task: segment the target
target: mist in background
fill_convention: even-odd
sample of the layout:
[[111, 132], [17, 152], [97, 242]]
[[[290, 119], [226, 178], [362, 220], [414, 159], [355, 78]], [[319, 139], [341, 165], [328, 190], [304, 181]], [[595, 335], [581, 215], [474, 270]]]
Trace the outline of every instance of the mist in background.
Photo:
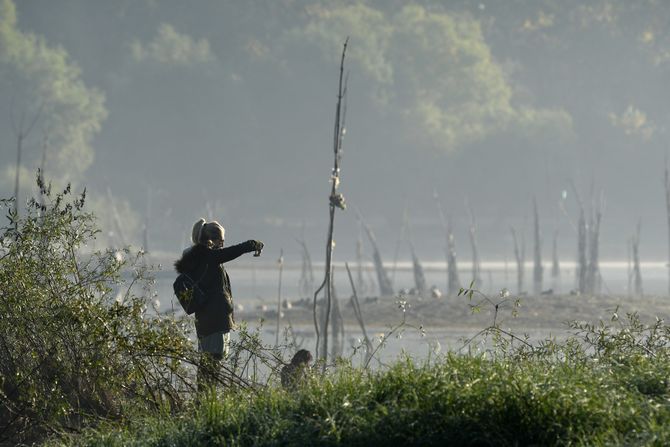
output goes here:
[[[459, 262], [470, 260], [468, 203], [476, 219], [480, 258], [494, 261], [513, 260], [512, 226], [526, 240], [526, 259], [531, 260], [534, 197], [537, 201], [545, 260], [550, 261], [553, 234], [557, 231], [560, 260], [574, 261], [577, 254], [577, 192], [587, 209], [604, 198], [600, 252], [603, 260], [626, 260], [628, 241], [641, 221], [640, 254], [643, 260], [667, 260], [667, 229], [663, 176], [669, 123], [670, 5], [661, 1], [592, 0], [487, 2], [483, 1], [173, 1], [1, 0], [0, 9], [0, 158], [0, 191], [3, 197], [13, 196], [18, 135], [36, 122], [22, 144], [20, 201], [34, 193], [35, 171], [42, 165], [48, 179], [61, 186], [67, 182], [89, 191], [89, 204], [100, 220], [99, 245], [147, 244], [151, 252], [178, 253], [188, 244], [192, 224], [200, 217], [219, 220], [226, 228], [227, 242], [262, 239], [271, 258], [283, 248], [286, 261], [301, 257], [297, 240], [304, 237], [315, 261], [321, 260], [325, 247], [338, 62], [344, 38], [350, 36], [348, 98], [340, 190], [350, 206], [335, 217], [336, 261], [354, 260], [359, 231], [354, 209], [358, 209], [375, 232], [386, 261], [392, 260], [406, 210], [417, 255], [424, 260], [444, 260], [444, 234], [433, 191], [453, 224]], [[409, 248], [402, 244], [400, 258], [410, 259]]]

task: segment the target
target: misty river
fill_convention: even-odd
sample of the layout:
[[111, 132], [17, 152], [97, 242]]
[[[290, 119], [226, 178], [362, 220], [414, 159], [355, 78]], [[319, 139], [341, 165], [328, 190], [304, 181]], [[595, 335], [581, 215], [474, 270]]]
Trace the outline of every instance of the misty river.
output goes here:
[[[273, 344], [275, 340], [279, 271], [277, 264], [266, 262], [253, 263], [237, 262], [226, 267], [231, 279], [238, 323], [245, 320], [251, 329], [262, 326], [262, 337], [266, 343]], [[388, 338], [386, 345], [380, 352], [382, 361], [391, 360], [403, 351], [417, 358], [425, 358], [435, 353], [461, 349], [465, 341], [487, 326], [487, 319], [471, 317], [466, 313], [456, 321], [447, 319], [443, 324], [428, 324], [424, 333], [414, 328], [405, 328], [400, 335], [394, 334]], [[572, 315], [566, 310], [567, 319], [608, 319], [618, 301], [627, 302], [629, 282], [627, 262], [601, 262], [600, 267], [602, 279], [602, 297], [589, 297], [590, 311], [575, 307]], [[667, 270], [664, 262], [642, 262], [641, 267], [645, 295], [635, 301], [645, 312], [662, 317], [667, 310], [661, 297], [667, 293]], [[344, 342], [344, 355], [352, 355], [354, 346], [360, 345], [362, 334], [354, 318], [347, 318], [346, 306], [350, 306], [351, 288], [343, 263], [335, 263], [334, 285], [343, 312], [346, 332]], [[503, 288], [509, 289], [513, 298], [516, 285], [516, 269], [514, 263], [484, 262], [481, 267], [483, 284], [480, 291], [495, 299]], [[536, 324], [519, 323], [519, 335], [524, 334], [534, 343], [551, 336], [559, 340], [569, 335], [563, 322], [542, 326], [547, 317], [532, 304], [528, 307], [522, 304], [533, 299], [522, 294], [519, 314], [533, 313], [526, 321], [533, 321], [533, 315], [538, 316]], [[568, 300], [577, 301], [585, 297], [569, 296], [575, 284], [575, 264], [566, 262], [561, 264], [560, 281], [552, 280], [545, 264], [545, 290], [552, 288], [557, 296], [542, 297], [546, 302], [559, 303]], [[156, 291], [160, 312], [182, 312], [172, 292], [172, 283], [176, 275], [170, 270], [164, 267], [156, 272]], [[389, 319], [382, 321], [375, 308], [367, 309], [363, 306], [363, 319], [375, 321], [367, 323], [368, 332], [376, 346], [382, 336], [401, 321], [401, 311], [384, 314]], [[301, 268], [300, 263], [285, 263], [282, 272], [281, 299], [295, 302], [300, 299], [299, 287]], [[314, 333], [312, 323], [307, 319], [290, 321], [282, 318], [280, 340], [284, 340], [285, 331], [290, 322], [297, 343], [309, 349], [314, 349]], [[411, 261], [398, 262], [394, 271], [392, 263], [387, 265], [389, 276], [393, 278], [396, 290], [406, 292], [413, 287], [414, 281]], [[445, 262], [425, 262], [423, 265], [427, 284], [444, 290], [446, 285]], [[375, 273], [372, 264], [364, 264], [363, 270], [367, 292], [358, 294], [362, 301], [376, 294]], [[459, 263], [459, 272], [462, 283], [467, 286], [471, 271], [470, 263]], [[530, 289], [532, 278], [532, 263], [526, 263], [525, 286]], [[314, 268], [315, 282], [322, 280], [323, 266], [317, 264]], [[406, 293], [402, 297], [412, 304], [416, 298]], [[386, 307], [394, 307], [399, 294]], [[357, 270], [355, 264], [350, 267], [355, 278]], [[440, 301], [429, 297], [423, 301]], [[361, 353], [353, 361], [362, 359]], [[546, 313], [555, 312], [547, 307]]]

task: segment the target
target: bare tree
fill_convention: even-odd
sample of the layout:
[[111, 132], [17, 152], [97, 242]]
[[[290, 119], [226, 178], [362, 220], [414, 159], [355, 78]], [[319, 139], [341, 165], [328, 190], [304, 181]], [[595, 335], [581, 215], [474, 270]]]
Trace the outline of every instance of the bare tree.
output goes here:
[[[40, 167], [38, 171], [39, 181], [41, 184], [46, 185], [46, 179], [45, 175], [47, 163], [47, 156], [49, 145], [49, 136], [47, 131], [43, 134], [42, 155], [40, 163]], [[42, 188], [40, 188], [40, 204], [45, 207], [45, 202], [46, 198], [44, 192]]]
[[517, 293], [519, 294], [523, 293], [524, 285], [525, 254], [525, 244], [523, 234], [521, 238], [521, 245], [519, 243], [515, 229], [513, 227], [509, 227], [511, 232], [514, 246], [514, 253], [517, 266]]
[[592, 205], [593, 210], [590, 219], [591, 223], [589, 227], [588, 238], [588, 256], [587, 271], [585, 281], [586, 292], [590, 294], [599, 294], [602, 283], [599, 266], [599, 235], [602, 216], [602, 210], [604, 206], [604, 197], [601, 192], [599, 203]]
[[123, 228], [120, 216], [116, 207], [115, 201], [110, 187], [107, 187], [107, 196], [109, 204], [109, 210], [111, 218], [111, 227], [116, 231], [112, 231], [112, 235], [116, 235], [116, 245], [119, 245], [124, 248], [127, 244], [127, 240], [124, 235]]
[[641, 227], [641, 221], [638, 222], [635, 235], [631, 239], [632, 256], [633, 260], [633, 274], [634, 290], [635, 296], [639, 297], [643, 297], [643, 288], [641, 272], [640, 266], [639, 251], [639, 247]]
[[413, 270], [415, 283], [415, 287], [418, 295], [424, 298], [428, 287], [427, 286], [425, 278], [424, 270], [421, 263], [416, 254], [413, 244], [410, 241], [410, 248], [412, 256], [413, 262]]
[[575, 273], [576, 275], [577, 289], [580, 294], [584, 294], [587, 289], [587, 248], [588, 229], [586, 221], [584, 207], [579, 194], [574, 184], [571, 181], [571, 186], [575, 195], [579, 209], [579, 216], [577, 224], [577, 265]]
[[668, 263], [667, 263], [669, 279], [668, 282], [668, 293], [670, 296], [670, 176], [668, 170], [667, 152], [665, 158], [664, 182], [666, 201], [666, 211], [668, 226]]
[[284, 248], [280, 249], [280, 253], [279, 257], [277, 261], [278, 267], [278, 282], [277, 305], [276, 328], [276, 337], [275, 346], [279, 345], [280, 322], [281, 318], [281, 302], [282, 280], [283, 268], [284, 262], [283, 253], [283, 249]]
[[425, 278], [424, 270], [422, 265], [420, 261], [416, 255], [416, 251], [413, 243], [412, 236], [411, 225], [407, 216], [406, 230], [407, 239], [412, 257], [413, 267], [414, 280], [415, 284], [415, 289], [417, 293], [420, 297], [425, 297], [426, 293], [428, 289]]
[[456, 256], [455, 241], [451, 220], [447, 220], [447, 252], [448, 274], [448, 294], [452, 296], [456, 295], [460, 289], [461, 285], [459, 277], [457, 260]]
[[[338, 86], [338, 91], [335, 118], [333, 147], [334, 157], [334, 163], [331, 178], [331, 191], [329, 199], [329, 225], [326, 249], [326, 262], [323, 282], [314, 293], [313, 304], [313, 316], [316, 335], [316, 356], [324, 360], [322, 368], [324, 372], [328, 355], [327, 344], [328, 321], [330, 316], [331, 296], [331, 270], [333, 247], [334, 217], [336, 207], [344, 210], [346, 206], [344, 198], [338, 191], [340, 180], [340, 163], [342, 151], [342, 142], [345, 131], [344, 121], [346, 109], [346, 103], [343, 110], [343, 101], [346, 96], [346, 82], [343, 83], [344, 63], [348, 41], [348, 37], [344, 42], [341, 57]], [[325, 349], [320, 353], [319, 349], [320, 333], [317, 318], [317, 295], [325, 288], [326, 293], [326, 313], [323, 328], [323, 336], [325, 340]]]
[[301, 240], [297, 240], [301, 247], [302, 260], [301, 269], [301, 275], [299, 281], [299, 289], [301, 296], [308, 296], [314, 288], [314, 280], [313, 267], [309, 251], [303, 236]]
[[373, 250], [373, 260], [379, 285], [380, 295], [387, 296], [392, 296], [394, 293], [393, 287], [383, 263], [381, 255], [374, 234], [371, 229], [363, 220], [359, 212], [357, 212], [358, 219], [362, 224], [365, 230]]
[[333, 267], [331, 274], [332, 280], [331, 284], [332, 290], [331, 294], [332, 298], [332, 313], [331, 326], [332, 340], [331, 357], [334, 358], [341, 357], [343, 353], [343, 345], [345, 336], [344, 329], [344, 323], [339, 304], [339, 301], [334, 282], [334, 278], [335, 268]]
[[481, 287], [482, 283], [481, 274], [481, 269], [478, 251], [478, 247], [476, 233], [476, 223], [474, 214], [470, 205], [466, 199], [466, 206], [470, 219], [469, 231], [470, 241], [472, 253], [472, 279], [475, 288]]
[[351, 287], [352, 287], [352, 295], [351, 302], [354, 312], [354, 314], [358, 322], [362, 332], [366, 349], [366, 355], [364, 364], [367, 364], [371, 355], [373, 351], [373, 347], [371, 342], [368, 336], [361, 311], [358, 297], [352, 276], [349, 267], [346, 262], [345, 265], [348, 275]]
[[451, 220], [445, 218], [437, 191], [434, 190], [433, 195], [435, 200], [442, 225], [445, 235], [445, 251], [446, 263], [447, 285], [447, 294], [451, 296], [458, 294], [460, 287], [460, 283], [456, 258], [455, 241], [452, 229]]
[[10, 111], [12, 127], [17, 143], [17, 152], [15, 178], [14, 197], [14, 214], [18, 217], [19, 213], [20, 173], [22, 161], [23, 145], [26, 139], [32, 131], [38, 120], [44, 107], [44, 103], [41, 104], [29, 124], [25, 125], [25, 111], [22, 112], [18, 123], [17, 123], [14, 114], [13, 100]]
[[560, 263], [557, 246], [558, 244], [558, 229], [556, 229], [553, 236], [552, 253], [552, 268], [551, 272], [552, 278], [552, 287], [555, 291], [560, 292], [560, 280], [561, 274], [560, 267]]
[[397, 268], [397, 263], [401, 244], [403, 243], [407, 236], [408, 228], [408, 207], [406, 201], [403, 213], [402, 222], [399, 235], [394, 252], [393, 264], [392, 268], [391, 277], [391, 281], [392, 285], [395, 285], [396, 272]]
[[543, 282], [543, 269], [541, 255], [541, 240], [539, 220], [539, 215], [536, 200], [534, 196], [533, 201], [534, 231], [534, 259], [533, 282], [533, 292], [535, 296], [541, 295]]
[[147, 201], [142, 235], [143, 243], [143, 250], [147, 253], [149, 253], [149, 232], [151, 209], [151, 188], [147, 186]]
[[356, 246], [356, 256], [357, 278], [356, 282], [359, 293], [363, 294], [367, 293], [367, 288], [366, 283], [363, 272], [363, 252], [362, 229], [362, 223], [359, 222], [358, 228], [358, 232]]

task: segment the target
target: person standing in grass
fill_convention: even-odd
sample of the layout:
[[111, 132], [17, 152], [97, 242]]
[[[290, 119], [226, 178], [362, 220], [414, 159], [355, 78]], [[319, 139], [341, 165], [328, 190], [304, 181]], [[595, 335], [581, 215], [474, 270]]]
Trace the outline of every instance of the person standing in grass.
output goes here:
[[206, 297], [203, 308], [195, 312], [195, 324], [198, 341], [198, 349], [202, 354], [201, 363], [198, 368], [198, 390], [200, 391], [206, 386], [211, 386], [220, 362], [228, 352], [230, 338], [229, 333], [234, 327], [234, 310], [230, 279], [223, 264], [233, 260], [246, 253], [254, 252], [257, 257], [265, 244], [256, 240], [251, 240], [224, 248], [225, 230], [217, 221], [207, 222], [202, 218], [193, 225], [192, 236], [193, 246], [185, 250], [180, 259], [174, 263], [177, 273], [184, 273], [198, 279], [198, 285], [203, 290]]

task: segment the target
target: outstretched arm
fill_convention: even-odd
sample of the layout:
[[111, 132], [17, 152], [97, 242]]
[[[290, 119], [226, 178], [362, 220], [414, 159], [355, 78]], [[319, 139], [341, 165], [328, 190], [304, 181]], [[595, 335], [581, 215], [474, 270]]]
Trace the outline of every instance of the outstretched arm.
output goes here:
[[233, 260], [246, 253], [261, 250], [263, 247], [263, 242], [252, 240], [248, 240], [248, 241], [228, 247], [208, 250], [208, 261], [211, 263], [216, 263], [221, 264]]

